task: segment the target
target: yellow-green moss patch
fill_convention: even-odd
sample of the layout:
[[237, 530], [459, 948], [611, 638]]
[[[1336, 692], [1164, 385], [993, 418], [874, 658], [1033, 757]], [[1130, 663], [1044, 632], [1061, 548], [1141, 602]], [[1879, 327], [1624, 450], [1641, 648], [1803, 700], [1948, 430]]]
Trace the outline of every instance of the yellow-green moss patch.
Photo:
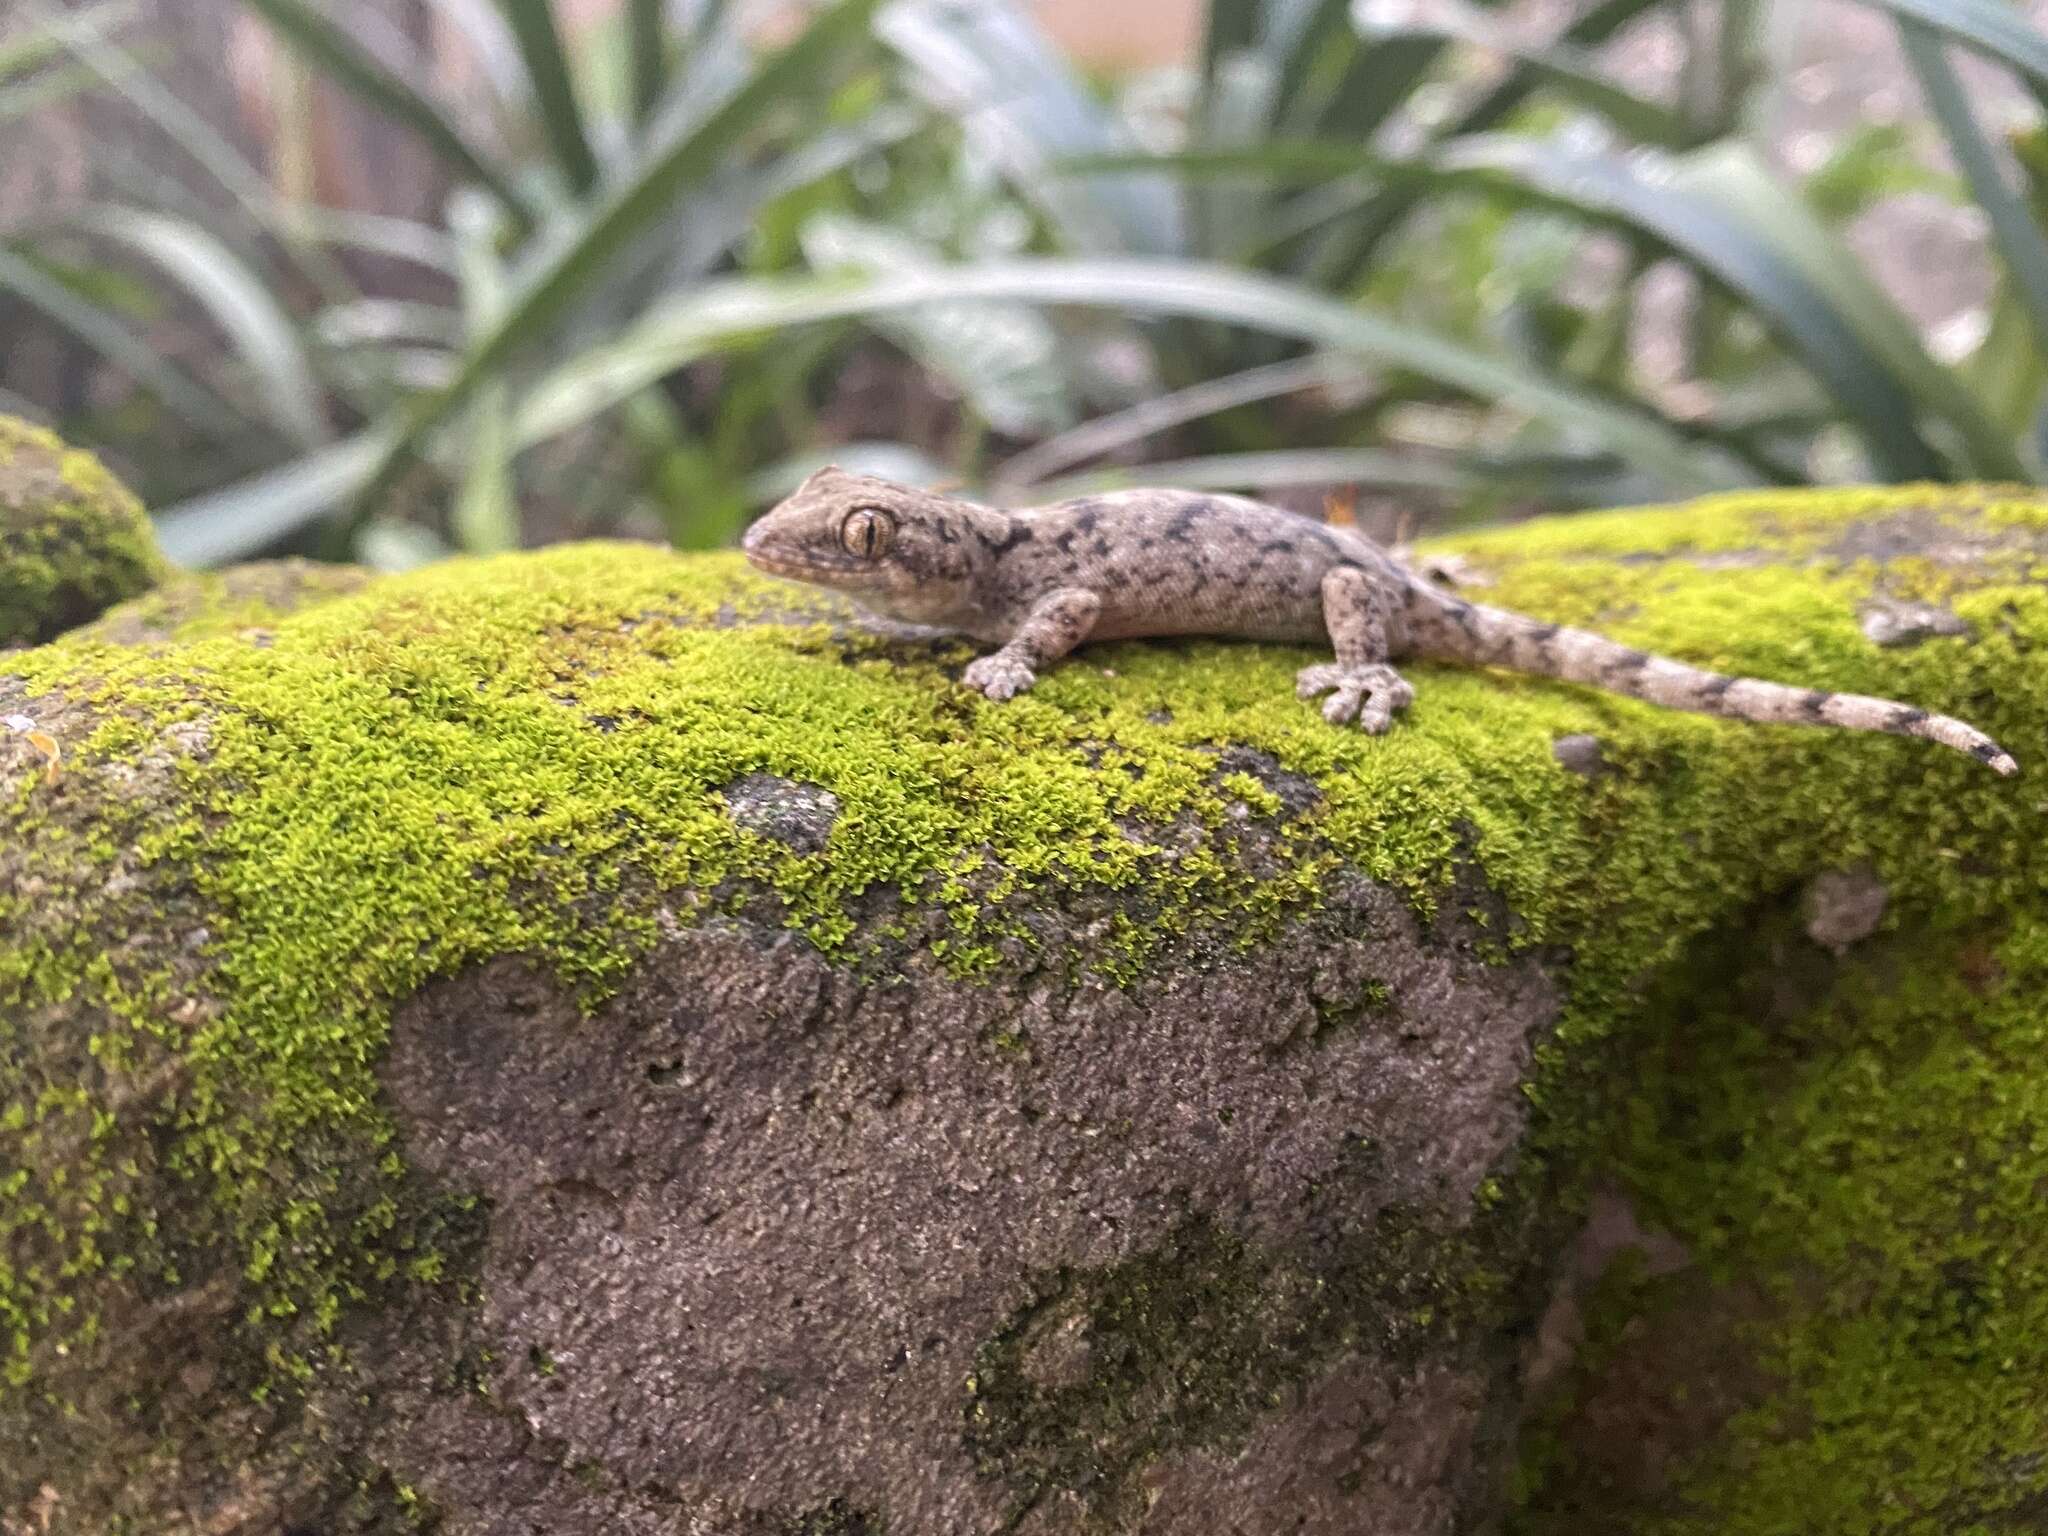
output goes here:
[[66, 447], [54, 434], [0, 414], [0, 646], [44, 640], [92, 618], [111, 605], [148, 589], [168, 572], [140, 503], [93, 455]]

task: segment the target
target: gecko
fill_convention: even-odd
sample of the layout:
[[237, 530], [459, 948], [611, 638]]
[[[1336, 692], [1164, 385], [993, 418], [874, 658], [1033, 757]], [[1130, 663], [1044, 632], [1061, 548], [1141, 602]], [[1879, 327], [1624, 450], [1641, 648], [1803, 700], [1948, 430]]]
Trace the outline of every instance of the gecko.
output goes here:
[[1006, 510], [830, 466], [817, 471], [746, 531], [742, 550], [764, 572], [836, 590], [883, 620], [966, 635], [996, 648], [968, 663], [961, 681], [993, 701], [1006, 701], [1030, 688], [1042, 670], [1086, 641], [1202, 635], [1296, 644], [1327, 641], [1335, 659], [1304, 666], [1296, 678], [1300, 698], [1324, 697], [1322, 717], [1378, 735], [1414, 700], [1414, 689], [1392, 664], [1408, 658], [1486, 666], [1572, 682], [1672, 708], [1746, 721], [1842, 727], [1922, 738], [1953, 748], [2010, 777], [2016, 761], [1988, 736], [1960, 720], [1890, 700], [1722, 674], [1629, 647], [1603, 636], [1472, 602], [1404, 562], [1361, 533], [1240, 496], [1167, 489], [1123, 490], [1025, 509]]

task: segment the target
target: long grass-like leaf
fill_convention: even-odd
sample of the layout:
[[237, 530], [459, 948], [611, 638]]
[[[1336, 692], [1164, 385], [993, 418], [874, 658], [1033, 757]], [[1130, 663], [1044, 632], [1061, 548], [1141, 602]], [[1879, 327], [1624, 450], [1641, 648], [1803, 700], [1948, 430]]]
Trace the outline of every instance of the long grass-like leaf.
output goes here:
[[[1696, 449], [1655, 418], [1410, 327], [1253, 275], [1168, 261], [996, 262], [927, 275], [844, 281], [815, 278], [737, 278], [709, 284], [658, 309], [608, 346], [586, 352], [547, 376], [515, 411], [514, 450], [545, 441], [625, 402], [679, 367], [721, 350], [748, 346], [789, 327], [851, 319], [938, 302], [982, 301], [1101, 306], [1244, 325], [1310, 340], [1330, 352], [1399, 365], [1591, 438], [1655, 481], [1659, 492], [1693, 493], [1746, 483], [1725, 459]], [[394, 460], [395, 436], [373, 432], [168, 511], [159, 523], [166, 550], [183, 563], [205, 564], [246, 554], [364, 497]]]
[[683, 189], [709, 178], [737, 142], [763, 118], [806, 89], [865, 33], [878, 0], [840, 0], [810, 23], [798, 39], [759, 66], [723, 103], [675, 138], [650, 149], [639, 168], [615, 188], [568, 242], [558, 249], [511, 300], [502, 319], [468, 351], [453, 381], [413, 407], [364, 491], [365, 504], [387, 487], [424, 436], [462, 406], [519, 348], [540, 338], [581, 294], [597, 281], [615, 256], [663, 215]]
[[183, 502], [156, 515], [156, 538], [167, 557], [181, 565], [200, 568], [247, 556], [272, 545], [341, 505], [363, 482], [386, 448], [381, 436], [371, 431], [328, 446], [275, 469]]
[[422, 344], [454, 351], [461, 347], [465, 332], [461, 314], [443, 305], [420, 300], [366, 299], [322, 310], [314, 319], [314, 331], [321, 344], [336, 349]]
[[1533, 93], [1547, 89], [1577, 106], [1605, 119], [1634, 141], [1674, 149], [1687, 148], [1696, 136], [1682, 114], [1616, 84], [1596, 60], [1568, 43], [1533, 45], [1519, 41], [1503, 28], [1487, 25], [1479, 17], [1408, 26], [1380, 35], [1383, 39], [1422, 38], [1464, 45], [1510, 61]]
[[117, 204], [87, 208], [75, 219], [79, 227], [137, 253], [163, 271], [209, 313], [248, 369], [261, 407], [287, 439], [306, 449], [331, 437], [323, 407], [323, 393], [296, 326], [267, 286], [220, 240], [188, 220]]
[[10, 293], [122, 370], [165, 406], [217, 440], [228, 441], [245, 434], [248, 425], [235, 410], [210, 389], [163, 356], [161, 351], [133, 332], [113, 314], [88, 301], [24, 257], [0, 247], [0, 293]]
[[[1045, 316], [1031, 306], [983, 304], [956, 306], [937, 304], [881, 318], [876, 324], [933, 375], [955, 389], [981, 419], [1006, 436], [1026, 438], [1060, 430], [1071, 423], [1075, 414], [1059, 336]], [[819, 271], [848, 270], [876, 273], [926, 273], [949, 265], [943, 258], [901, 231], [840, 215], [826, 213], [807, 222], [801, 236], [808, 263]]]
[[384, 65], [307, 0], [247, 0], [291, 46], [338, 86], [402, 125], [455, 170], [489, 188], [524, 227], [534, 223], [533, 207], [508, 174], [472, 143], [460, 126], [431, 99]]
[[1957, 436], [1965, 468], [1980, 479], [2019, 480], [2030, 478], [2011, 438], [1961, 374], [1930, 357], [1913, 322], [1871, 277], [1842, 239], [1778, 181], [1748, 146], [1730, 141], [1698, 151], [1679, 162], [1678, 188], [1707, 201], [1773, 249], [1781, 260], [1797, 269], [1857, 340], [1859, 347], [1911, 401], [1920, 417], [1941, 421]]
[[528, 103], [533, 85], [522, 63], [516, 38], [495, 0], [425, 0], [428, 5], [458, 34], [465, 49], [501, 107], [523, 107]]
[[651, 381], [720, 346], [787, 326], [863, 317], [934, 302], [994, 301], [1094, 307], [1151, 315], [1175, 315], [1295, 337], [1324, 349], [1396, 366], [1594, 438], [1660, 476], [1674, 489], [1699, 490], [1741, 483], [1729, 467], [1699, 454], [1656, 418], [1428, 331], [1256, 275], [1199, 264], [1127, 260], [993, 262], [923, 274], [854, 281], [741, 279], [714, 285], [659, 308], [609, 346], [592, 350], [557, 370], [531, 393], [520, 412], [522, 440], [552, 436], [608, 408]]
[[634, 122], [643, 127], [651, 120], [668, 88], [668, 66], [664, 0], [628, 0], [628, 36], [631, 58]]
[[[1318, 277], [1343, 292], [1359, 283], [1384, 243], [1427, 198], [1426, 185], [1389, 186], [1354, 209], [1339, 238], [1327, 241], [1319, 256]], [[1431, 128], [1429, 142], [1439, 144], [1499, 127], [1543, 86], [1543, 77], [1531, 68], [1519, 67], [1454, 118]], [[1555, 44], [1583, 52], [1598, 48], [1664, 0], [1599, 0], [1558, 34]], [[1363, 143], [1363, 136], [1337, 119], [1324, 124], [1322, 136]], [[1423, 68], [1437, 56], [1438, 45], [1412, 36], [1405, 46], [1410, 50], [1422, 49]], [[1400, 90], [1405, 92], [1418, 76], [1413, 58], [1403, 58]], [[1382, 43], [1369, 56], [1397, 53], [1398, 43]], [[1384, 110], [1373, 118], [1374, 128], [1384, 119]]]
[[1920, 23], [2023, 75], [2038, 91], [2048, 90], [2048, 37], [2038, 30], [2022, 10], [1999, 0], [1864, 0], [1868, 4], [1906, 21]]
[[1309, 96], [1311, 84], [1332, 47], [1352, 48], [1356, 43], [1348, 20], [1351, 0], [1318, 0], [1300, 14], [1298, 22], [1279, 50], [1272, 127], [1278, 131]]
[[550, 0], [498, 0], [510, 24], [528, 72], [543, 127], [557, 167], [573, 192], [587, 194], [598, 181], [599, 168], [586, 131], [582, 111], [577, 101], [569, 64]]
[[1205, 91], [1212, 85], [1225, 59], [1234, 53], [1252, 46], [1256, 39], [1262, 0], [1207, 0], [1201, 59], [1201, 76]]
[[1171, 186], [1159, 178], [1138, 176], [1083, 185], [1048, 173], [1050, 162], [1062, 156], [1130, 149], [1131, 141], [1111, 111], [1094, 96], [1038, 25], [1012, 0], [987, 0], [972, 6], [949, 5], [942, 0], [897, 0], [879, 13], [875, 34], [915, 67], [912, 85], [959, 122], [1018, 188], [1060, 227], [1067, 249], [1093, 253], [1170, 254], [1184, 249], [1181, 213]]
[[231, 196], [253, 227], [273, 235], [330, 303], [341, 299], [354, 291], [347, 275], [324, 251], [307, 241], [266, 177], [236, 147], [163, 84], [141, 62], [71, 14], [54, 11], [45, 0], [33, 0], [39, 20], [73, 57], [139, 112]]
[[1078, 463], [1121, 449], [1174, 427], [1215, 414], [1292, 393], [1363, 380], [1364, 372], [1356, 359], [1315, 355], [1247, 369], [1197, 384], [1091, 420], [1024, 450], [1004, 462], [994, 478], [1001, 486], [1023, 491]]
[[1963, 88], [1948, 60], [1940, 35], [1918, 22], [1901, 19], [1897, 25], [1907, 58], [1977, 202], [1987, 216], [2017, 293], [2024, 303], [2038, 346], [2048, 350], [2048, 239], [2020, 194], [2009, 184], [1972, 111]]
[[1033, 502], [1049, 502], [1116, 489], [1159, 486], [1196, 490], [1251, 492], [1288, 487], [1342, 485], [1425, 491], [1464, 496], [1495, 496], [1548, 484], [1534, 476], [1519, 482], [1495, 466], [1465, 467], [1414, 453], [1374, 449], [1291, 449], [1211, 455], [1094, 470], [1039, 484], [1029, 490]]
[[2010, 444], [1957, 380], [1934, 365], [1896, 312], [1817, 222], [1802, 216], [1794, 198], [1770, 196], [1767, 173], [1738, 164], [1742, 152], [1732, 147], [1653, 165], [1642, 158], [1583, 153], [1509, 135], [1473, 135], [1423, 158], [1396, 160], [1326, 144], [1275, 144], [1256, 151], [1174, 157], [1190, 174], [1375, 175], [1395, 187], [1458, 187], [1518, 205], [1546, 208], [1616, 227], [1659, 244], [1728, 289], [1772, 328], [1857, 424], [1874, 458], [1891, 478], [1940, 477], [1947, 470], [1920, 428], [1923, 412], [1946, 419], [1967, 442], [1974, 472], [2008, 475], [2019, 469]]
[[[480, 387], [469, 409], [470, 431], [463, 455], [465, 469], [451, 515], [451, 528], [460, 547], [471, 553], [492, 553], [514, 548], [519, 543], [519, 516], [513, 476], [509, 389], [501, 380]], [[460, 281], [465, 322], [473, 334], [485, 334], [500, 321], [506, 302], [506, 279], [495, 250], [500, 225], [494, 210], [478, 196], [459, 194], [451, 201], [450, 220], [460, 251]]]
[[1856, 326], [1779, 244], [1771, 228], [1744, 220], [1716, 193], [1711, 179], [1642, 174], [1636, 162], [1603, 155], [1560, 154], [1542, 145], [1504, 135], [1469, 139], [1444, 151], [1448, 166], [1500, 176], [1558, 206], [1621, 225], [1658, 241], [1733, 292], [1765, 321], [1825, 385], [1862, 432], [1867, 449], [1889, 479], [1943, 477], [1943, 462], [1921, 434], [1918, 405]]
[[98, 79], [93, 72], [82, 66], [41, 70], [22, 83], [13, 85], [0, 84], [0, 124], [27, 117], [90, 89]]
[[829, 128], [760, 166], [728, 167], [692, 201], [689, 221], [671, 241], [672, 259], [664, 272], [669, 287], [694, 279], [712, 270], [753, 229], [762, 210], [776, 200], [836, 174], [862, 158], [908, 138], [927, 124], [923, 114], [907, 104], [887, 103], [858, 120]]
[[405, 218], [305, 205], [290, 210], [290, 219], [306, 236], [331, 245], [403, 260], [452, 276], [456, 266], [455, 244], [444, 231], [433, 225]]
[[[0, 40], [0, 85], [25, 78], [62, 56], [71, 46], [45, 18], [38, 16], [38, 25], [13, 38]], [[66, 13], [62, 20], [77, 34], [103, 37], [117, 30], [134, 16], [136, 8], [131, 0], [114, 0], [110, 3], [91, 6]]]
[[890, 479], [902, 484], [935, 487], [952, 479], [952, 473], [914, 445], [893, 441], [862, 440], [797, 453], [749, 475], [744, 488], [749, 499], [759, 504], [786, 495], [816, 470], [832, 465], [851, 471]]

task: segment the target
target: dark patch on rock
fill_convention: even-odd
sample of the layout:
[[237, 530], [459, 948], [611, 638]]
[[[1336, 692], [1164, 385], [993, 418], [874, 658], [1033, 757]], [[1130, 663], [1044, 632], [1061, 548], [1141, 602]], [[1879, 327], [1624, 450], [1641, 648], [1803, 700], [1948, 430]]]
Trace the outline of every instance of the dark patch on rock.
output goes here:
[[1923, 560], [1947, 567], [1979, 568], [1999, 552], [2042, 547], [2041, 535], [2023, 527], [1974, 522], [1965, 527], [1930, 510], [1909, 510], [1855, 522], [1822, 550], [1824, 556], [1835, 559], [1872, 561], [1882, 564], [1902, 560]]
[[1552, 745], [1552, 754], [1556, 761], [1569, 771], [1589, 779], [1597, 777], [1607, 770], [1602, 743], [1598, 737], [1584, 733], [1574, 733], [1556, 738]]
[[1242, 773], [1256, 780], [1281, 802], [1280, 820], [1287, 821], [1303, 815], [1320, 805], [1323, 796], [1313, 780], [1285, 768], [1268, 753], [1243, 745], [1231, 745], [1218, 757], [1217, 770], [1219, 774]]
[[1866, 863], [1848, 869], [1822, 872], [1810, 881], [1802, 894], [1801, 913], [1808, 938], [1839, 954], [1877, 930], [1889, 903], [1889, 888]]
[[758, 772], [745, 775], [720, 790], [735, 823], [801, 853], [816, 853], [825, 847], [839, 811], [839, 799], [828, 790], [771, 774]]
[[1883, 598], [1878, 598], [1865, 605], [1860, 614], [1860, 626], [1865, 636], [1878, 646], [1907, 647], [1938, 637], [1964, 636], [1971, 633], [1971, 625], [1947, 609], [1931, 604]]

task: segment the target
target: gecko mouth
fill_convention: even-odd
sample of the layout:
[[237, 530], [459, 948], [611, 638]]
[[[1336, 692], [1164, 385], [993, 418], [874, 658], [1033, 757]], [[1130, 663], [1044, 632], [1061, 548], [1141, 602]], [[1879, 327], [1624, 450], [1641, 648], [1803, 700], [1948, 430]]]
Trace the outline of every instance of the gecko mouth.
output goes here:
[[753, 545], [743, 545], [743, 552], [752, 565], [770, 574], [801, 579], [824, 580], [849, 574], [849, 567], [835, 562], [820, 560], [801, 551], [787, 551]]

